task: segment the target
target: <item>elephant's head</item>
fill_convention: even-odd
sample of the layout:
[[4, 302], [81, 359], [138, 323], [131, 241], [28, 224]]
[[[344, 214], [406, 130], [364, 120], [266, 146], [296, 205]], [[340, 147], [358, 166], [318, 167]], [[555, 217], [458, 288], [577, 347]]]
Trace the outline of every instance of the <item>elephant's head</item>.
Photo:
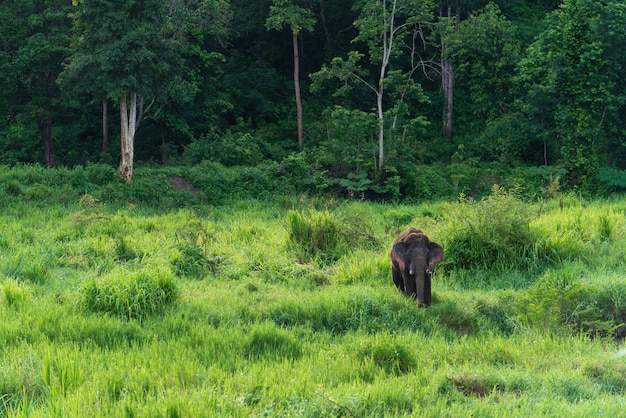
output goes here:
[[443, 249], [439, 244], [432, 242], [428, 236], [418, 229], [410, 227], [394, 241], [390, 255], [392, 267], [392, 278], [395, 285], [407, 295], [418, 299], [420, 303], [430, 307], [432, 299], [431, 292], [431, 277], [434, 265], [443, 260]]

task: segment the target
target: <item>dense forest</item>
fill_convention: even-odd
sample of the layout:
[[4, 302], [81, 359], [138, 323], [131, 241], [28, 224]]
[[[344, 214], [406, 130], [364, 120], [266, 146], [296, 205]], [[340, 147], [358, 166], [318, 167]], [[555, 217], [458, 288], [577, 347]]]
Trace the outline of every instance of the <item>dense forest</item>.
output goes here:
[[626, 189], [626, 50], [626, 1], [549, 0], [482, 1], [478, 0], [256, 0], [1, 0], [0, 7], [0, 165], [39, 164], [52, 168], [105, 164], [116, 167], [121, 178], [132, 179], [134, 165], [198, 166], [217, 171], [241, 166], [293, 179], [302, 190], [334, 190], [354, 196], [385, 199], [442, 197], [451, 191], [471, 192], [477, 183], [528, 182], [598, 192]]

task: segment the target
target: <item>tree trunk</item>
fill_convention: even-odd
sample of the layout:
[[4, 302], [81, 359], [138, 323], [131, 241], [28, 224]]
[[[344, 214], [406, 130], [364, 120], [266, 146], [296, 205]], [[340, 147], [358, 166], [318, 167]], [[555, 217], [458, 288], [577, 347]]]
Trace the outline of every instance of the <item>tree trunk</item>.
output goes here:
[[102, 153], [104, 154], [108, 152], [108, 103], [105, 97], [102, 102], [102, 127], [103, 131], [102, 142]]
[[[442, 89], [444, 94], [443, 111], [443, 128], [442, 133], [444, 137], [448, 139], [452, 137], [453, 123], [453, 112], [454, 108], [453, 104], [454, 90], [454, 76], [453, 63], [445, 59], [442, 62]], [[461, 4], [461, 0], [456, 0], [455, 11], [455, 25], [454, 30], [457, 31], [460, 22]], [[447, 1], [446, 11], [442, 9], [440, 14], [449, 18], [452, 18], [452, 9], [451, 2]], [[445, 53], [446, 47], [445, 43], [442, 39], [442, 57]]]
[[130, 104], [127, 103], [127, 95], [123, 94], [120, 99], [121, 133], [121, 157], [118, 171], [119, 175], [127, 180], [131, 180], [133, 172], [134, 146], [134, 140], [135, 134], [141, 120], [143, 112], [142, 98], [135, 92], [129, 94], [130, 98]]
[[395, 25], [395, 20], [396, 0], [392, 2], [392, 12], [387, 16], [387, 4], [384, 0], [382, 4], [384, 29], [383, 38], [383, 54], [378, 83], [377, 98], [377, 106], [379, 125], [379, 155], [378, 168], [382, 169], [385, 160], [384, 155], [384, 111], [383, 106], [384, 84], [384, 80], [386, 76], [386, 70], [390, 59], [393, 46], [394, 35], [396, 30]]
[[38, 127], [44, 146], [44, 152], [47, 168], [55, 168], [56, 164], [53, 152], [52, 135], [52, 123], [50, 118], [46, 118], [45, 120], [37, 120]]
[[452, 63], [445, 59], [442, 63], [442, 89], [444, 94], [443, 111], [443, 128], [442, 133], [444, 138], [450, 139], [452, 135], [453, 119], [454, 76]]
[[292, 34], [293, 43], [294, 65], [294, 82], [296, 105], [297, 109], [298, 141], [299, 146], [302, 147], [303, 145], [303, 114], [300, 91], [299, 72], [299, 61], [298, 40], [298, 36], [294, 31]]

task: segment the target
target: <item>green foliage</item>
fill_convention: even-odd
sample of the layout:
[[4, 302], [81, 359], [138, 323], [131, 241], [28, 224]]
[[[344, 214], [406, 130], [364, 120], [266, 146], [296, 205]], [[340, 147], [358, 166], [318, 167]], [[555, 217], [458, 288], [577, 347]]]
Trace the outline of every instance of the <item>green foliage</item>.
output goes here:
[[171, 263], [175, 274], [180, 277], [188, 277], [196, 279], [201, 279], [210, 274], [216, 275], [220, 266], [224, 261], [222, 256], [215, 254], [211, 247], [210, 237], [199, 225], [177, 234], [177, 243], [173, 247], [177, 252], [172, 258]]
[[371, 362], [376, 366], [384, 370], [387, 374], [396, 375], [401, 375], [409, 373], [417, 366], [416, 354], [412, 350], [392, 336], [383, 334], [379, 336], [373, 341], [362, 341], [356, 349], [357, 358], [364, 363]]
[[32, 294], [30, 287], [24, 283], [14, 279], [3, 279], [0, 283], [0, 301], [8, 307], [18, 308], [30, 301]]
[[453, 268], [470, 269], [475, 268], [496, 269], [506, 266], [516, 265], [520, 267], [528, 266], [531, 260], [529, 253], [534, 243], [534, 237], [529, 227], [530, 219], [530, 213], [527, 206], [516, 196], [515, 192], [506, 190], [497, 186], [493, 186], [491, 195], [477, 202], [463, 197], [459, 206], [453, 207], [447, 215], [447, 223], [444, 234], [445, 264]]
[[161, 312], [178, 298], [179, 291], [172, 277], [165, 271], [146, 271], [133, 272], [117, 271], [105, 277], [89, 279], [84, 282], [80, 290], [80, 297], [79, 306], [86, 311], [108, 313], [127, 319], [134, 319], [143, 320], [153, 314]]
[[622, 170], [618, 170], [614, 168], [608, 167], [601, 167], [598, 172], [597, 177], [598, 182], [601, 184], [602, 188], [606, 190], [606, 192], [621, 192], [626, 190], [626, 171]]
[[99, 186], [103, 186], [107, 184], [112, 183], [119, 179], [116, 171], [114, 167], [108, 164], [88, 164], [86, 167], [87, 178], [89, 182]]
[[626, 332], [626, 306], [622, 297], [615, 298], [619, 292], [624, 290], [624, 286], [620, 284], [617, 288], [610, 287], [608, 291], [575, 276], [575, 272], [570, 269], [563, 269], [556, 271], [549, 271], [532, 286], [516, 303], [519, 318], [522, 324], [530, 325], [537, 328], [557, 332], [565, 328], [571, 332], [578, 333], [591, 337], [608, 337], [613, 338]]
[[566, 179], [569, 184], [581, 184], [593, 180], [600, 164], [599, 159], [600, 154], [613, 152], [615, 132], [612, 121], [622, 118], [623, 101], [619, 98], [623, 96], [623, 58], [615, 60], [615, 54], [623, 54], [624, 45], [620, 40], [626, 39], [626, 32], [622, 24], [617, 28], [616, 21], [624, 18], [626, 12], [620, 2], [608, 2], [604, 4], [579, 0], [567, 0], [559, 9], [547, 15], [545, 29], [528, 49], [527, 54], [519, 63], [519, 81], [523, 94], [524, 110], [528, 114], [534, 134], [550, 147], [558, 145], [560, 149], [560, 163], [568, 172]]
[[284, 359], [295, 360], [301, 357], [302, 353], [302, 349], [301, 345], [291, 334], [286, 331], [282, 330], [271, 323], [267, 323], [258, 325], [251, 331], [247, 340], [244, 344], [244, 350], [245, 356], [253, 360], [282, 360]]
[[335, 261], [341, 257], [345, 251], [344, 243], [342, 237], [342, 223], [337, 217], [328, 212], [318, 212], [316, 211], [308, 213], [296, 211], [289, 211], [287, 215], [287, 221], [288, 242], [293, 249], [303, 260], [318, 259], [323, 263]]
[[262, 141], [250, 134], [244, 134], [226, 133], [228, 134], [218, 136], [212, 135], [206, 135], [194, 141], [186, 147], [183, 156], [183, 161], [187, 164], [191, 165], [198, 164], [205, 160], [219, 163], [227, 167], [236, 166], [242, 166], [253, 167], [259, 164], [264, 158], [263, 149], [265, 146]]
[[[88, 182], [93, 191], [68, 204], [42, 200], [35, 205], [19, 196], [8, 197], [0, 217], [0, 364], [0, 413], [10, 416], [121, 416], [128, 414], [155, 416], [251, 415], [302, 416], [351, 415], [357, 416], [464, 415], [490, 416], [537, 415], [620, 416], [626, 383], [620, 342], [626, 334], [626, 288], [623, 282], [625, 236], [624, 199], [615, 197], [609, 201], [586, 201], [580, 196], [547, 190], [542, 201], [523, 202], [518, 194], [498, 188], [482, 200], [383, 204], [353, 199], [342, 201], [290, 196], [280, 199], [234, 199], [210, 209], [189, 202], [169, 211], [145, 203], [107, 202], [95, 197], [102, 187]], [[390, 278], [389, 248], [399, 228], [414, 225], [445, 245], [446, 259], [452, 250], [445, 242], [452, 224], [463, 225], [465, 219], [489, 229], [491, 222], [475, 213], [477, 205], [488, 211], [496, 224], [490, 235], [511, 233], [496, 221], [508, 214], [513, 223], [529, 214], [528, 226], [534, 240], [528, 263], [512, 258], [495, 267], [466, 269], [440, 264], [433, 278], [433, 305], [423, 309], [396, 289]], [[286, 222], [293, 214], [289, 208], [305, 223], [320, 218], [338, 225], [336, 236], [341, 256], [320, 265], [320, 257], [295, 259]], [[35, 282], [5, 274], [16, 259], [47, 266], [45, 281]], [[584, 252], [570, 252], [566, 261], [545, 256], [541, 245], [552, 237], [583, 245]], [[167, 168], [138, 173], [164, 179], [178, 171]], [[207, 276], [214, 260], [217, 270], [208, 280], [188, 280]], [[53, 192], [65, 186], [47, 185]]]
[[502, 15], [498, 5], [490, 3], [483, 9], [473, 13], [470, 17], [459, 24], [458, 30], [450, 32], [443, 40], [446, 44], [445, 55], [447, 59], [451, 59], [456, 65], [454, 69], [455, 81], [455, 95], [467, 89], [467, 96], [472, 102], [472, 118], [478, 117], [480, 121], [486, 122], [493, 120], [506, 113], [511, 99], [509, 92], [513, 86], [512, 77], [514, 73], [514, 68], [521, 52], [520, 44], [510, 21]]

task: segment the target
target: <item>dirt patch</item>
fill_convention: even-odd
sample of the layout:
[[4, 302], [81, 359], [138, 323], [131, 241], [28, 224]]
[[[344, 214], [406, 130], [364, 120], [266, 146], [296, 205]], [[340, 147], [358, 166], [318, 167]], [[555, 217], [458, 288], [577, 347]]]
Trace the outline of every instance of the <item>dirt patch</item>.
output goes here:
[[200, 189], [195, 187], [188, 181], [183, 178], [177, 176], [173, 176], [168, 179], [170, 186], [177, 190], [184, 190], [189, 191], [195, 194], [201, 191]]

